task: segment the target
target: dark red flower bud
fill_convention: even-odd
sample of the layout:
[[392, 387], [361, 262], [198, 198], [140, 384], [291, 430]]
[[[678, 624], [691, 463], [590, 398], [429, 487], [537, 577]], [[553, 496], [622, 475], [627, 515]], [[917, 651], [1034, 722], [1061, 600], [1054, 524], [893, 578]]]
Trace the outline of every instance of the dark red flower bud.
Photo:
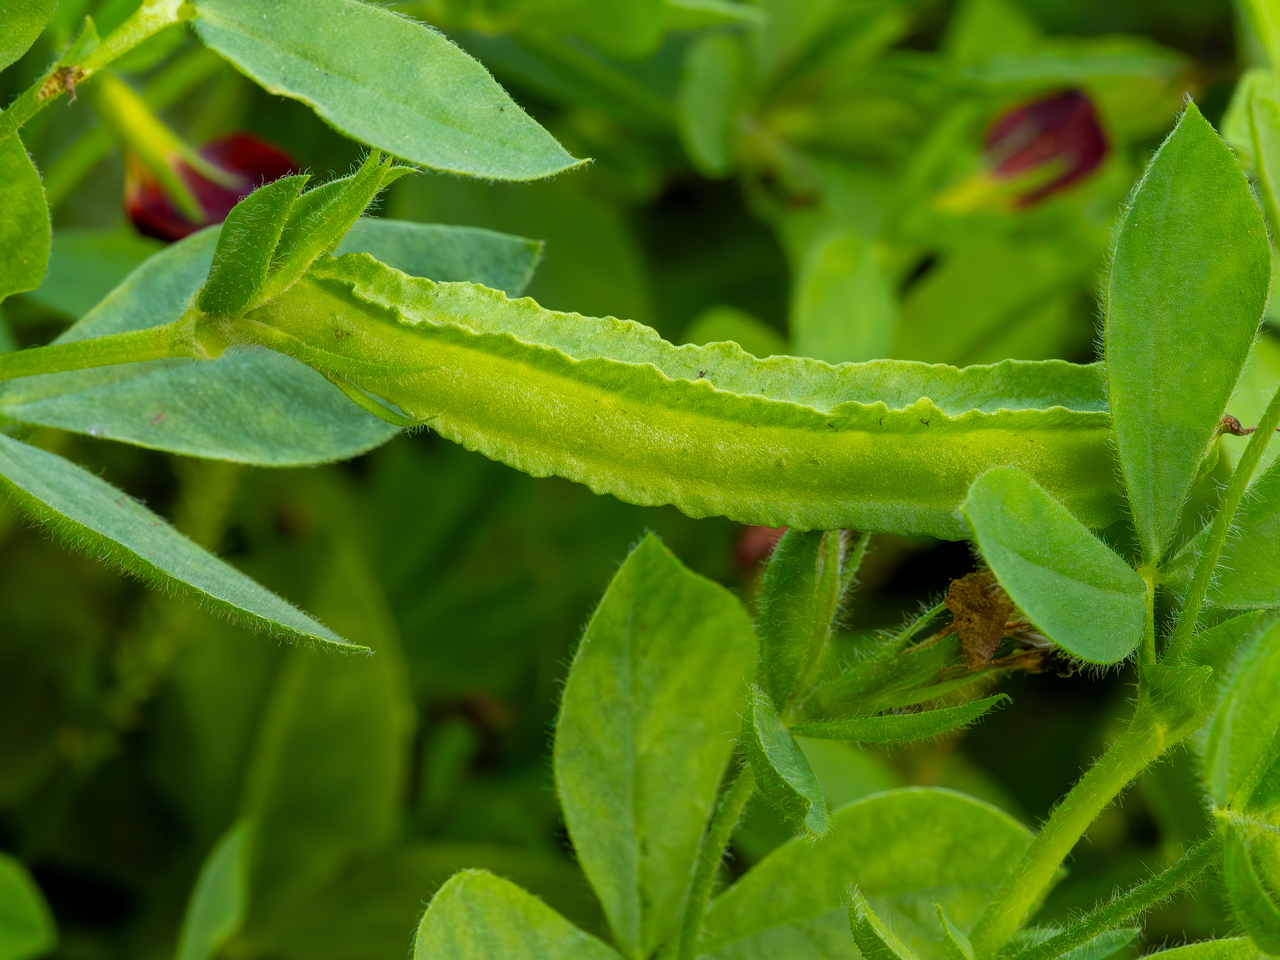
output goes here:
[[1009, 179], [1026, 176], [1042, 169], [1049, 179], [1016, 198], [1016, 206], [1028, 206], [1085, 177], [1101, 164], [1108, 150], [1108, 144], [1091, 99], [1082, 91], [1072, 89], [1020, 105], [1004, 113], [993, 122], [985, 138], [984, 149], [995, 179]]
[[746, 525], [742, 529], [735, 551], [735, 563], [739, 571], [744, 574], [750, 572], [758, 563], [770, 557], [778, 541], [786, 531], [786, 527], [771, 528], [757, 525]]
[[128, 163], [125, 193], [126, 210], [136, 229], [143, 234], [167, 241], [176, 241], [208, 225], [222, 222], [238, 201], [261, 185], [297, 171], [297, 165], [289, 155], [276, 147], [250, 134], [237, 133], [209, 142], [198, 150], [200, 157], [227, 174], [227, 183], [216, 182], [193, 168], [178, 156], [172, 156], [171, 165], [190, 190], [204, 213], [204, 219], [197, 222], [181, 211], [152, 175], [140, 162]]

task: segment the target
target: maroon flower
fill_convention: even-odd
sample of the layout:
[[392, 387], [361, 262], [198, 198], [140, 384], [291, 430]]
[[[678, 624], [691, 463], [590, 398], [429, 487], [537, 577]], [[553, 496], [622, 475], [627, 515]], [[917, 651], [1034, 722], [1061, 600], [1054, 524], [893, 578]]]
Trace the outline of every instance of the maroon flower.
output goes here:
[[208, 225], [222, 222], [238, 201], [261, 185], [297, 171], [295, 161], [280, 149], [250, 134], [237, 133], [207, 143], [198, 152], [202, 158], [226, 174], [226, 183], [216, 182], [193, 168], [179, 157], [173, 156], [170, 164], [190, 190], [204, 213], [204, 219], [196, 222], [182, 212], [149, 171], [138, 161], [128, 163], [125, 196], [126, 210], [136, 229], [143, 234], [167, 241], [176, 241]]
[[984, 149], [995, 178], [1005, 180], [1029, 175], [1041, 170], [1050, 178], [1017, 197], [1015, 204], [1020, 207], [1031, 205], [1085, 177], [1101, 164], [1108, 150], [1108, 145], [1092, 101], [1083, 91], [1073, 89], [1019, 105], [1003, 114], [993, 122], [985, 138]]

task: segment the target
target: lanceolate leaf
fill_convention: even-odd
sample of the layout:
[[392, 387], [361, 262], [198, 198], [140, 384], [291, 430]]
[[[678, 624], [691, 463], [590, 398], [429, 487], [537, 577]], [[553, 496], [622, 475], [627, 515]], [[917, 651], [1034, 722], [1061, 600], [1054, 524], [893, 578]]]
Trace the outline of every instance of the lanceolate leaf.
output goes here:
[[19, 136], [14, 134], [0, 144], [0, 184], [3, 190], [3, 201], [0, 205], [0, 301], [12, 294], [37, 288], [43, 280], [49, 259], [51, 236], [49, 213], [40, 177]]
[[798, 736], [842, 741], [883, 744], [908, 742], [933, 738], [968, 725], [1001, 703], [1009, 699], [1007, 695], [1001, 694], [961, 705], [911, 713], [819, 722], [798, 725], [792, 728], [792, 733]]
[[1037, 629], [1073, 656], [1092, 663], [1109, 664], [1124, 659], [1140, 642], [1143, 631], [1145, 587], [1138, 574], [1043, 488], [1021, 471], [999, 466], [976, 480], [963, 508], [984, 557], [1004, 589]]
[[917, 960], [914, 952], [895, 935], [893, 931], [876, 912], [859, 889], [855, 887], [849, 909], [849, 922], [852, 933], [864, 960]]
[[754, 774], [760, 795], [783, 814], [789, 822], [815, 837], [825, 834], [830, 827], [830, 815], [820, 785], [805, 756], [786, 727], [782, 725], [770, 699], [759, 687], [753, 687], [747, 703], [740, 743]]
[[361, 650], [266, 589], [184, 537], [156, 515], [123, 492], [63, 458], [0, 434], [0, 484], [21, 508], [70, 543], [165, 588], [194, 594], [201, 600], [257, 628], [294, 637]]
[[1261, 212], [1234, 156], [1191, 103], [1181, 121], [1153, 159], [1122, 222], [1108, 286], [1105, 341], [1108, 387], [1118, 450], [1135, 523], [1146, 561], [1159, 562], [1174, 532], [1191, 482], [1207, 450], [1245, 361], [1267, 299], [1270, 277], [1270, 249]]
[[581, 864], [601, 900], [618, 944], [628, 956], [647, 956], [674, 932], [693, 861], [728, 758], [746, 684], [754, 670], [755, 642], [751, 622], [739, 601], [723, 588], [687, 570], [655, 537], [644, 538], [621, 567], [588, 625], [569, 674], [556, 733], [555, 774], [568, 829]]
[[1280, 810], [1275, 809], [1274, 799], [1280, 792], [1280, 757], [1276, 751], [1280, 743], [1280, 699], [1274, 695], [1280, 680], [1280, 628], [1275, 627], [1254, 640], [1234, 670], [1210, 727], [1203, 754], [1205, 782], [1212, 802], [1219, 809], [1280, 818]]
[[20, 861], [0, 853], [0, 960], [33, 960], [51, 951], [57, 940], [53, 917], [39, 889]]
[[196, 0], [197, 30], [202, 40], [271, 92], [303, 101], [327, 121], [354, 138], [416, 164], [452, 173], [504, 180], [528, 180], [549, 176], [580, 164], [510, 98], [480, 64], [436, 31], [373, 5], [355, 0]]
[[252, 825], [245, 821], [237, 821], [218, 842], [203, 864], [184, 917], [177, 950], [177, 960], [214, 960], [224, 944], [238, 932], [244, 921], [248, 905], [249, 846]]
[[[259, 349], [230, 351], [217, 360], [200, 363], [172, 360], [20, 379], [0, 384], [0, 413], [17, 421], [56, 427], [184, 454], [274, 466], [290, 466], [348, 458], [381, 444], [399, 430], [359, 410], [318, 373], [277, 353]], [[541, 251], [536, 242], [483, 230], [389, 220], [358, 221], [339, 249], [366, 251], [404, 271], [443, 280], [471, 280], [519, 294], [531, 276]], [[160, 325], [178, 318], [208, 271], [219, 232], [210, 229], [170, 247], [140, 266], [103, 302], [59, 338], [59, 342]]]
[[1280, 464], [1274, 463], [1251, 486], [1236, 516], [1232, 531], [1224, 548], [1215, 580], [1209, 595], [1211, 602], [1224, 607], [1238, 609], [1280, 607]]
[[523, 960], [620, 960], [620, 955], [605, 944], [583, 932], [538, 899], [510, 882], [485, 871], [467, 870], [456, 875], [443, 886], [431, 901], [418, 929], [414, 946], [414, 960], [495, 960], [499, 958], [519, 958]]
[[640, 504], [672, 503], [691, 516], [722, 515], [745, 522], [810, 529], [891, 530], [960, 539], [969, 533], [955, 513], [974, 477], [995, 463], [1012, 463], [1034, 476], [1090, 522], [1103, 523], [1117, 515], [1107, 438], [1109, 433], [1095, 368], [1059, 363], [1007, 363], [968, 370], [892, 361], [840, 366], [784, 356], [758, 361], [732, 343], [675, 347], [639, 324], [556, 313], [473, 286], [434, 284], [397, 274], [365, 256], [319, 262], [284, 295], [245, 316], [236, 329], [245, 339], [272, 346], [357, 385], [443, 435], [534, 475], [558, 474]]
[[830, 609], [823, 618], [819, 616], [818, 603], [820, 573], [831, 576], [834, 572], [822, 565], [824, 532], [788, 530], [775, 546], [763, 579], [756, 623], [760, 647], [760, 683], [777, 710], [784, 710], [792, 694], [797, 680], [814, 645], [815, 635], [820, 631], [824, 640], [829, 627]]
[[[4, 25], [0, 33], [0, 70], [4, 69], [21, 57], [36, 40], [53, 14], [58, 0], [0, 0], [0, 24]], [[4, 179], [0, 177], [0, 183], [7, 183]]]
[[[1275, 902], [1275, 894], [1268, 890], [1259, 876], [1249, 843], [1241, 832], [1232, 827], [1226, 827], [1222, 870], [1229, 901], [1240, 927], [1261, 950], [1273, 956], [1280, 952], [1280, 911]], [[1275, 844], [1269, 837], [1262, 842]]]
[[[1010, 870], [1031, 839], [1029, 832], [1006, 814], [982, 802], [949, 791], [912, 788], [879, 794], [851, 803], [835, 813], [831, 832], [817, 843], [801, 836], [774, 850], [715, 900], [708, 913], [701, 946], [703, 951], [727, 957], [827, 956], [852, 959], [858, 957], [850, 940], [845, 907], [849, 885], [855, 884], [915, 952], [928, 957], [944, 957], [931, 900], [941, 902], [950, 920], [965, 929], [975, 920], [997, 882]], [[906, 918], [928, 915], [928, 928]]]

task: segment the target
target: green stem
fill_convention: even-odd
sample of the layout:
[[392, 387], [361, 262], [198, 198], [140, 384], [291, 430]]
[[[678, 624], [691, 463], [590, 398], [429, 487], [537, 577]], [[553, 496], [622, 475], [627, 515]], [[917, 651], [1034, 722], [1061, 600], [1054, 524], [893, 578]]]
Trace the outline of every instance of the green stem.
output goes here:
[[1219, 855], [1219, 844], [1216, 834], [1201, 841], [1171, 867], [1136, 885], [1072, 923], [1070, 928], [1059, 934], [1015, 954], [1008, 960], [1055, 960], [1106, 931], [1117, 927], [1160, 902], [1191, 882], [1216, 862]]
[[10, 104], [0, 115], [0, 142], [4, 142], [37, 113], [69, 90], [155, 34], [195, 15], [195, 9], [189, 0], [145, 0], [137, 11], [104, 38], [79, 62], [59, 62]]
[[1140, 656], [1143, 663], [1150, 664], [1156, 663], [1157, 657], [1154, 612], [1155, 586], [1155, 570], [1145, 565], [1138, 571], [1145, 587], [1145, 607], [1144, 630]]
[[755, 778], [750, 766], [744, 763], [720, 801], [700, 845], [694, 873], [682, 918], [679, 935], [678, 960], [695, 960], [703, 922], [715, 879], [731, 836], [755, 788]]
[[1170, 744], [1144, 724], [1132, 723], [1058, 805], [1033, 840], [1012, 873], [1007, 877], [969, 933], [976, 957], [981, 959], [995, 956], [1025, 920], [1051, 884], [1059, 867], [1101, 811], [1127, 787], [1145, 767], [1159, 757]]
[[1280, 391], [1278, 389], [1250, 438], [1226, 488], [1195, 570], [1192, 583], [1167, 647], [1166, 660], [1174, 663], [1185, 654], [1186, 648], [1194, 634], [1198, 618], [1235, 516], [1270, 439], [1280, 424]]
[[0, 381], [30, 376], [96, 367], [176, 357], [203, 359], [208, 356], [193, 342], [188, 324], [180, 320], [163, 326], [89, 339], [29, 348], [0, 355]]

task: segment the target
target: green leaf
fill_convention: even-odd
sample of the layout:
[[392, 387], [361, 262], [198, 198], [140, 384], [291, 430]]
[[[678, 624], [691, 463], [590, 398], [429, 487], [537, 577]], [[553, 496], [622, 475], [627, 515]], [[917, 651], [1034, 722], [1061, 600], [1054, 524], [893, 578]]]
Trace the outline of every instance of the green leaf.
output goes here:
[[147, 508], [123, 492], [63, 458], [0, 434], [0, 486], [12, 496], [16, 504], [67, 542], [166, 589], [195, 594], [197, 599], [258, 629], [295, 638], [361, 650], [183, 536]]
[[816, 844], [801, 836], [777, 848], [717, 898], [708, 912], [701, 947], [721, 958], [820, 956], [852, 960], [858, 956], [849, 938], [845, 904], [848, 885], [855, 884], [914, 952], [930, 960], [950, 956], [937, 925], [933, 900], [940, 902], [953, 922], [965, 929], [975, 920], [993, 890], [1021, 856], [1031, 838], [1029, 832], [1006, 814], [980, 801], [945, 790], [913, 788], [882, 793], [853, 802], [835, 813], [830, 833]]
[[1188, 647], [1185, 659], [1188, 663], [1209, 666], [1217, 676], [1224, 675], [1237, 649], [1261, 619], [1261, 612], [1250, 612], [1235, 617], [1202, 631], [1194, 636]]
[[1092, 663], [1111, 664], [1126, 658], [1141, 641], [1145, 612], [1145, 586], [1135, 571], [1093, 534], [1058, 501], [1027, 475], [1012, 468], [996, 467], [974, 482], [963, 508], [981, 552], [1005, 590], [1038, 630], [1073, 656]]
[[1222, 872], [1229, 902], [1239, 925], [1258, 948], [1270, 955], [1280, 954], [1280, 911], [1275, 902], [1275, 893], [1267, 889], [1258, 873], [1249, 842], [1235, 829], [1228, 827], [1225, 831]]
[[729, 35], [713, 34], [701, 38], [688, 49], [677, 97], [677, 115], [679, 131], [687, 153], [700, 172], [709, 177], [723, 177], [731, 172], [735, 160], [734, 149], [746, 67], [746, 54], [740, 41]]
[[888, 356], [892, 347], [897, 310], [891, 282], [880, 262], [877, 248], [857, 233], [846, 230], [826, 233], [815, 238], [804, 255], [796, 281], [791, 312], [792, 343], [795, 354], [836, 363], [866, 361]]
[[836, 591], [819, 589], [821, 582], [833, 578], [838, 582], [838, 560], [833, 564], [835, 551], [822, 549], [825, 541], [838, 548], [838, 535], [829, 537], [821, 531], [788, 530], [776, 544], [763, 578], [757, 609], [756, 627], [759, 635], [759, 682], [777, 711], [783, 711], [794, 694], [802, 673], [826, 641], [837, 596]]
[[1134, 520], [1147, 562], [1159, 562], [1172, 538], [1191, 483], [1205, 455], [1247, 357], [1267, 298], [1270, 280], [1270, 248], [1261, 212], [1235, 158], [1193, 104], [1189, 104], [1177, 127], [1161, 147], [1141, 181], [1121, 224], [1108, 286], [1105, 331], [1105, 348], [1109, 393], [1117, 445]]
[[53, 231], [48, 273], [40, 287], [26, 294], [27, 298], [51, 310], [76, 320], [94, 307], [129, 274], [149, 258], [165, 248], [160, 242], [138, 234], [130, 228], [101, 229], [76, 228]]
[[[0, 24], [4, 25], [0, 33], [0, 70], [3, 70], [18, 60], [30, 47], [43, 31], [52, 16], [57, 5], [57, 0], [0, 0]], [[8, 183], [7, 179], [0, 177], [0, 183]]]
[[[0, 385], [0, 413], [16, 421], [55, 427], [178, 453], [274, 466], [292, 466], [349, 458], [387, 441], [399, 430], [357, 409], [320, 374], [271, 350], [231, 350], [215, 361], [162, 361], [20, 379]], [[443, 280], [472, 279], [519, 294], [535, 268], [541, 249], [536, 242], [483, 230], [378, 219], [358, 221], [339, 249], [368, 251], [400, 270]], [[161, 325], [179, 317], [207, 273], [218, 233], [210, 229], [167, 248], [136, 270], [106, 300], [58, 339], [58, 343]]]
[[1274, 626], [1250, 644], [1238, 662], [1227, 684], [1205, 742], [1203, 754], [1205, 781], [1211, 801], [1218, 809], [1268, 817], [1280, 824], [1280, 805], [1276, 799], [1280, 781], [1280, 701], [1275, 692], [1280, 686], [1280, 626]]
[[917, 960], [914, 951], [900, 940], [894, 932], [876, 912], [856, 885], [852, 892], [852, 898], [848, 910], [849, 925], [862, 957], [866, 960]]
[[788, 821], [813, 837], [820, 837], [830, 829], [830, 814], [819, 783], [805, 756], [786, 727], [782, 725], [768, 695], [758, 687], [753, 686], [747, 702], [740, 745], [752, 767], [760, 796], [781, 812]]
[[1241, 937], [1209, 940], [1151, 953], [1146, 957], [1161, 960], [1262, 960], [1265, 956], [1250, 939]]
[[1141, 693], [1133, 722], [1136, 727], [1147, 726], [1151, 741], [1172, 746], [1204, 725], [1217, 701], [1218, 683], [1212, 668], [1206, 665], [1158, 664], [1142, 663], [1138, 668], [1141, 679]]
[[1280, 462], [1273, 464], [1251, 484], [1238, 512], [1221, 556], [1214, 582], [1210, 589], [1209, 599], [1215, 605], [1232, 609], [1274, 609], [1280, 606]]
[[41, 892], [21, 862], [0, 852], [0, 960], [32, 960], [45, 955], [53, 949], [58, 940], [53, 918]]
[[966, 932], [951, 921], [942, 904], [934, 900], [934, 906], [941, 926], [945, 944], [949, 946], [952, 956], [952, 960], [974, 960], [975, 956], [971, 942]]
[[581, 931], [539, 900], [513, 884], [485, 871], [469, 870], [457, 874], [444, 885], [432, 900], [418, 928], [414, 946], [415, 960], [572, 960], [618, 960], [619, 954], [602, 942]]
[[281, 297], [245, 316], [239, 334], [341, 377], [446, 437], [537, 476], [557, 474], [640, 504], [672, 503], [691, 516], [723, 515], [743, 522], [810, 529], [894, 530], [962, 539], [968, 532], [955, 512], [974, 477], [997, 462], [1021, 466], [1093, 523], [1118, 516], [1106, 414], [1101, 410], [1096, 368], [1059, 363], [1009, 363], [963, 370], [895, 361], [837, 366], [787, 356], [758, 361], [733, 344], [675, 347], [641, 324], [556, 313], [472, 285], [431, 283], [398, 275], [369, 258], [349, 256], [319, 262]]
[[795, 736], [878, 744], [901, 743], [934, 738], [968, 725], [1001, 703], [1010, 699], [1007, 695], [999, 694], [994, 696], [957, 706], [933, 709], [920, 712], [809, 723], [794, 726], [791, 731]]
[[1276, 100], [1274, 86], [1269, 89], [1261, 85], [1254, 85], [1248, 105], [1248, 118], [1256, 170], [1264, 207], [1274, 229], [1280, 224], [1280, 145], [1280, 101]]
[[787, 353], [786, 342], [778, 332], [752, 315], [736, 308], [722, 305], [709, 308], [697, 316], [684, 331], [683, 342], [701, 345], [717, 342], [732, 341], [738, 343], [748, 353], [761, 358]]
[[686, 569], [652, 534], [641, 541], [621, 567], [588, 624], [567, 680], [555, 741], [555, 775], [568, 829], [580, 862], [604, 906], [617, 942], [627, 956], [647, 956], [675, 932], [681, 904], [697, 851], [733, 741], [732, 733], [755, 661], [755, 640], [751, 622], [738, 600], [727, 590]]
[[303, 647], [291, 650], [274, 687], [247, 777], [243, 815], [255, 823], [253, 885], [255, 902], [275, 898], [328, 881], [350, 855], [390, 842], [400, 829], [413, 725], [413, 709], [394, 619], [378, 581], [350, 533], [326, 546], [327, 561], [315, 589], [317, 611], [374, 651], [375, 655], [358, 661], [319, 655]]
[[482, 66], [439, 33], [389, 11], [357, 0], [196, 0], [196, 29], [201, 39], [270, 92], [301, 100], [345, 134], [393, 155], [432, 169], [498, 180], [528, 180], [550, 176], [580, 164], [508, 96]]
[[196, 304], [203, 312], [219, 316], [236, 314], [255, 301], [266, 283], [273, 256], [294, 202], [308, 179], [307, 175], [285, 176], [258, 189], [241, 200], [230, 212], [221, 228], [208, 277], [197, 295]]
[[250, 822], [242, 820], [233, 825], [218, 842], [203, 864], [185, 914], [179, 939], [176, 960], [215, 960], [221, 949], [242, 927], [248, 906], [249, 847], [252, 828]]
[[51, 237], [50, 217], [40, 177], [19, 136], [14, 134], [0, 144], [0, 184], [3, 190], [3, 202], [0, 206], [0, 301], [13, 294], [37, 288], [41, 285], [48, 265]]

